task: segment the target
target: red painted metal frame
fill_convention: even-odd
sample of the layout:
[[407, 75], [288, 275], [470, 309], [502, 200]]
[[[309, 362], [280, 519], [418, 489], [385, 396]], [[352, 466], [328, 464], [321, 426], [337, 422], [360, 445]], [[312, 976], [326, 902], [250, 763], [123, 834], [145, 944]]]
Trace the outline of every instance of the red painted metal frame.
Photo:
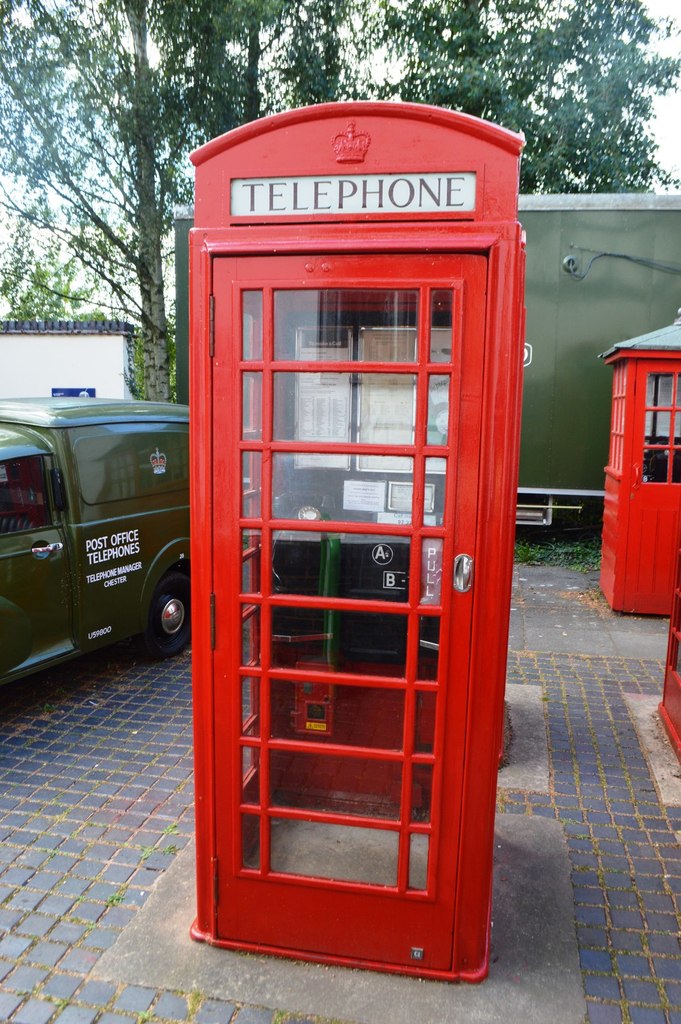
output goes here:
[[681, 762], [681, 668], [680, 660], [681, 646], [681, 535], [677, 537], [675, 564], [675, 575], [665, 673], [663, 699], [659, 706], [660, 716], [676, 755]]
[[[483, 122], [429, 107], [373, 103], [333, 105], [285, 114], [238, 130], [209, 144], [197, 153], [196, 227], [192, 234], [192, 450], [194, 673], [197, 843], [197, 916], [192, 935], [217, 945], [444, 979], [482, 980], [488, 970], [492, 859], [497, 761], [501, 740], [520, 416], [523, 308], [523, 267], [520, 228], [516, 221], [519, 138]], [[464, 499], [462, 528], [475, 540], [476, 578], [473, 592], [456, 597], [466, 612], [469, 670], [454, 718], [449, 710], [439, 716], [437, 740], [445, 754], [440, 771], [459, 760], [461, 769], [459, 807], [447, 807], [438, 858], [452, 857], [457, 865], [447, 964], [436, 966], [336, 952], [348, 948], [348, 933], [373, 929], [372, 886], [348, 882], [331, 888], [310, 878], [284, 880], [310, 908], [322, 892], [328, 944], [320, 950], [303, 949], [287, 940], [294, 918], [290, 909], [281, 920], [281, 941], [238, 940], [220, 930], [221, 910], [233, 899], [231, 866], [218, 865], [217, 850], [229, 845], [236, 864], [238, 835], [229, 835], [239, 773], [233, 772], [226, 792], [218, 765], [229, 753], [215, 744], [228, 733], [241, 699], [220, 650], [240, 644], [240, 561], [215, 548], [212, 528], [216, 495], [220, 496], [220, 515], [239, 528], [269, 529], [269, 520], [240, 522], [239, 489], [221, 450], [227, 438], [212, 434], [214, 379], [243, 370], [232, 337], [240, 338], [237, 311], [222, 308], [214, 280], [237, 257], [288, 253], [338, 255], [400, 253], [407, 264], [423, 252], [473, 254], [488, 261], [485, 308], [472, 314], [481, 326], [482, 390], [459, 395], [459, 424], [475, 423], [473, 437], [481, 455], [478, 474]], [[455, 153], [456, 169], [476, 172], [480, 197], [473, 216], [455, 221], [442, 215], [386, 219], [361, 216], [301, 223], [288, 219], [267, 225], [231, 220], [228, 207], [229, 179], [262, 173], [263, 162], [282, 176], [301, 173], [301, 152], [306, 156], [305, 173], [332, 173], [319, 141], [344, 128], [349, 117], [370, 128], [377, 162], [364, 170], [407, 173], [443, 167], [443, 152]], [[411, 572], [409, 601], [389, 607], [375, 602], [353, 603], [353, 608], [416, 615], [418, 572]], [[361, 675], [360, 683], [404, 689], [412, 702], [417, 688], [402, 679]], [[270, 437], [272, 402], [263, 373], [263, 437]], [[408, 901], [398, 901], [389, 931], [401, 930], [405, 902], [428, 902], [410, 892]], [[235, 595], [231, 606], [210, 614], [216, 590]], [[271, 676], [319, 680], [319, 673], [272, 669]], [[260, 604], [308, 605], [310, 598], [264, 597]], [[241, 437], [240, 402], [231, 400], [232, 438]], [[455, 538], [446, 537], [443, 580], [451, 573]], [[305, 451], [306, 445], [279, 442], [268, 449]], [[386, 759], [386, 751], [362, 747], [362, 757]], [[210, 321], [215, 308], [215, 357], [209, 351]], [[353, 533], [376, 533], [376, 524], [353, 524]], [[275, 528], [306, 529], [302, 522], [278, 520]], [[262, 701], [261, 737], [267, 737], [267, 701]], [[389, 533], [413, 535], [419, 524], [409, 528], [390, 527]], [[283, 908], [263, 907], [254, 916], [275, 916]], [[324, 606], [344, 608], [348, 601], [328, 597]], [[353, 453], [378, 453], [376, 446], [352, 446]], [[263, 629], [263, 662], [267, 664], [269, 636]], [[237, 918], [254, 914], [252, 905], [236, 911]], [[420, 527], [421, 536], [438, 535], [437, 528]], [[427, 369], [422, 366], [420, 389], [427, 387]], [[412, 546], [412, 567], [420, 557], [417, 543]], [[410, 450], [415, 456], [422, 451], [422, 438]], [[220, 386], [216, 401], [230, 401]], [[413, 374], [414, 364], [394, 367]], [[433, 364], [429, 372], [442, 373], [442, 364]], [[422, 475], [414, 480], [415, 491], [424, 484]], [[397, 757], [407, 765], [407, 747]], [[371, 819], [360, 818], [356, 823], [371, 827]], [[406, 884], [403, 866], [398, 888]], [[432, 283], [421, 266], [421, 280]], [[294, 368], [278, 362], [277, 370]]]
[[681, 373], [681, 360], [666, 351], [621, 349], [605, 361], [614, 368], [609, 464], [605, 468], [605, 492], [600, 587], [613, 610], [640, 614], [669, 615], [674, 582], [674, 548], [679, 528], [679, 502], [681, 498], [681, 483], [644, 483], [641, 478], [644, 442], [646, 380], [649, 373]]

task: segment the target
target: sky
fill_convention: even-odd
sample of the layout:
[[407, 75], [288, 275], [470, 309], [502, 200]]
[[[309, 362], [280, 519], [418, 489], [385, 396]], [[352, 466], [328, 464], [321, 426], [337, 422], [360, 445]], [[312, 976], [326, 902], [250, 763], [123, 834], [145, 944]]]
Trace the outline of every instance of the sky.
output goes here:
[[[656, 117], [654, 124], [654, 133], [659, 146], [658, 156], [663, 167], [681, 177], [681, 82], [678, 91], [656, 99], [655, 104]], [[681, 28], [681, 6], [678, 0], [646, 0], [646, 5], [654, 18], [673, 17]], [[666, 56], [678, 56], [681, 49], [681, 39], [677, 38], [665, 42], [660, 48], [660, 53]], [[673, 189], [676, 193], [681, 190]]]

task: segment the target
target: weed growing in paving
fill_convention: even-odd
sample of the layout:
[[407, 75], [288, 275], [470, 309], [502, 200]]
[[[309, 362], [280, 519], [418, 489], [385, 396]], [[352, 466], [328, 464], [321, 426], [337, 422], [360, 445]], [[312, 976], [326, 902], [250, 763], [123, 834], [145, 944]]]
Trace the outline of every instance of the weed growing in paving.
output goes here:
[[116, 892], [109, 895], [105, 901], [106, 905], [111, 907], [119, 905], [124, 901], [127, 891], [127, 886], [123, 886], [116, 891]]

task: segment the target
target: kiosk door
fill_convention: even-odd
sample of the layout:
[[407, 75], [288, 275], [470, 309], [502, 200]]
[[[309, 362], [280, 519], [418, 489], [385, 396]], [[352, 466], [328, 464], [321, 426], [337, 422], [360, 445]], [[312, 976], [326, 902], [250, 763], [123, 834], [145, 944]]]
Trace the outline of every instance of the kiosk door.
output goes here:
[[624, 609], [650, 614], [669, 614], [674, 586], [674, 550], [678, 533], [679, 499], [681, 487], [681, 377], [677, 361], [637, 362], [636, 369], [635, 409], [633, 423], [633, 444], [634, 460], [628, 513], [629, 520], [624, 581]]
[[215, 713], [217, 936], [226, 944], [367, 963], [447, 970], [452, 962], [471, 618], [487, 260], [483, 256], [407, 255], [218, 258], [214, 262], [213, 446], [225, 471], [214, 479]]

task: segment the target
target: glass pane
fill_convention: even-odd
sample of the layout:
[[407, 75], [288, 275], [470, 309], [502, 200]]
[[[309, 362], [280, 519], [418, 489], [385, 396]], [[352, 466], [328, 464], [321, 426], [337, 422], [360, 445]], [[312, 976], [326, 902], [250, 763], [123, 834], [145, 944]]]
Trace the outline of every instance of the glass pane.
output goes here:
[[260, 818], [249, 813], [241, 816], [242, 830], [242, 859], [243, 867], [258, 870], [260, 869]]
[[351, 441], [350, 424], [352, 393], [351, 378], [350, 374], [334, 373], [279, 373], [274, 375], [274, 440], [298, 440], [306, 442], [345, 443]]
[[260, 609], [255, 606], [244, 606], [242, 626], [242, 666], [260, 665]]
[[412, 362], [416, 359], [416, 329], [418, 310], [418, 292], [414, 290], [368, 289], [315, 290], [275, 291], [274, 302], [275, 336], [274, 349], [276, 360]]
[[246, 440], [261, 440], [262, 436], [261, 418], [262, 412], [262, 373], [253, 371], [244, 373], [242, 380], [243, 403], [242, 412], [242, 437]]
[[438, 290], [433, 292], [431, 300], [431, 323], [430, 362], [445, 363], [451, 362], [452, 352], [452, 291]]
[[[361, 389], [358, 395], [358, 408], [359, 424], [357, 440], [362, 444], [409, 445], [414, 443], [414, 430], [416, 379], [414, 375], [396, 374], [360, 374]], [[364, 455], [358, 458], [358, 467], [362, 470], [380, 470], [383, 457]], [[394, 470], [409, 471], [411, 459], [395, 457], [390, 464]]]
[[291, 530], [274, 532], [272, 548], [272, 588], [274, 593], [284, 593], [365, 598], [398, 601], [407, 601], [410, 548], [409, 538], [374, 535], [323, 533]]
[[431, 818], [432, 789], [433, 771], [432, 765], [414, 764], [412, 770], [412, 789], [411, 822], [430, 822]]
[[271, 658], [273, 666], [287, 668], [303, 667], [307, 668], [316, 666], [323, 669], [336, 667], [339, 632], [337, 614], [325, 609], [312, 608], [272, 607], [272, 643]]
[[439, 662], [439, 647], [440, 619], [436, 617], [420, 617], [419, 635], [418, 678], [424, 680], [433, 680], [437, 678]]
[[647, 411], [645, 418], [645, 442], [651, 444], [669, 444], [670, 435], [671, 413], [668, 411]]
[[262, 457], [260, 452], [246, 452], [242, 453], [242, 515], [246, 518], [261, 518], [261, 475]]
[[259, 750], [251, 747], [242, 747], [242, 794], [241, 803], [246, 804], [257, 805], [259, 802], [259, 774], [258, 770]]
[[414, 434], [415, 394], [416, 378], [413, 374], [359, 374], [354, 378], [358, 383], [359, 428], [358, 439], [361, 444], [395, 444], [406, 445], [413, 444]]
[[[372, 473], [351, 469], [351, 456], [316, 453], [308, 454], [275, 453], [273, 457], [273, 513], [275, 518], [327, 519], [354, 522], [393, 523], [411, 523], [411, 489], [413, 478], [413, 458], [382, 456], [372, 457]], [[396, 486], [406, 484], [406, 488]]]
[[432, 691], [419, 691], [416, 695], [415, 736], [414, 740], [416, 753], [433, 753], [436, 703], [436, 693]]
[[666, 374], [650, 373], [647, 378], [646, 399], [646, 406], [672, 406], [672, 399], [673, 374]]
[[241, 681], [242, 736], [260, 736], [259, 714], [260, 682], [258, 677], [244, 677]]
[[417, 354], [416, 347], [416, 329], [412, 328], [361, 327], [359, 333], [359, 341], [358, 358], [363, 361], [370, 362], [414, 362]]
[[422, 570], [420, 603], [426, 605], [439, 605], [441, 600], [442, 566], [442, 556], [443, 542], [441, 538], [424, 538], [422, 544]]
[[397, 885], [398, 832], [384, 830], [307, 821], [272, 819], [271, 866], [275, 872], [387, 886]]
[[242, 295], [243, 347], [243, 359], [251, 361], [262, 359], [263, 296], [261, 291], [244, 291]]
[[429, 845], [429, 836], [421, 833], [411, 833], [410, 838], [409, 875], [409, 888], [413, 890], [425, 890], [427, 886], [427, 876]]
[[369, 664], [371, 673], [403, 678], [405, 673], [407, 618], [403, 615], [343, 611], [318, 608], [277, 607], [272, 608], [272, 665], [283, 668], [337, 668], [342, 671], [353, 672], [361, 671]]
[[[681, 446], [681, 412], [676, 412], [674, 419], [674, 443]], [[678, 392], [678, 397], [681, 398], [681, 392]]]
[[677, 483], [681, 482], [681, 451], [675, 449], [673, 453], [672, 470], [672, 482]]
[[678, 674], [679, 648], [679, 639], [677, 631], [673, 629], [670, 638], [670, 646], [668, 663], [671, 670]]
[[444, 520], [445, 500], [445, 481], [447, 462], [446, 458], [426, 458], [425, 463], [424, 520], [425, 526], [441, 526]]
[[669, 457], [669, 453], [667, 449], [645, 449], [643, 455], [643, 464], [642, 481], [648, 483], [667, 482], [667, 474]]
[[272, 750], [270, 754], [270, 774], [271, 802], [273, 806], [299, 808], [323, 812], [395, 820], [399, 819], [402, 770], [401, 763], [353, 757], [345, 757], [288, 750]]
[[242, 593], [260, 593], [261, 536], [261, 530], [242, 530]]
[[446, 445], [448, 440], [449, 422], [449, 377], [443, 375], [429, 376], [428, 408], [427, 441], [428, 445]]
[[[274, 439], [346, 444], [352, 442], [367, 444], [398, 445], [413, 444], [414, 437], [415, 389], [416, 377], [410, 374], [300, 373], [276, 373], [274, 379]], [[371, 460], [365, 457], [360, 468], [373, 468]]]
[[404, 706], [404, 690], [314, 682], [271, 680], [271, 733], [274, 738], [317, 740], [321, 737], [330, 738], [334, 744], [401, 751], [403, 744]]

